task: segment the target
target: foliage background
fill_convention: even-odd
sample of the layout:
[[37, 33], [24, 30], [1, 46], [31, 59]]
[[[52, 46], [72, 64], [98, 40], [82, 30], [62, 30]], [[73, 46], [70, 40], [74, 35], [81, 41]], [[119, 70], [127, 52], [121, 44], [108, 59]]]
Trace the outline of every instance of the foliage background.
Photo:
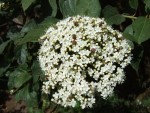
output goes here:
[[[100, 113], [121, 113], [146, 113], [150, 112], [150, 54], [150, 0], [82, 0], [0, 0], [0, 83], [4, 86], [7, 82], [7, 87], [10, 91], [15, 97], [17, 101], [21, 100], [26, 102], [28, 109], [28, 113], [43, 113], [50, 108], [53, 111], [57, 113]], [[39, 37], [43, 35], [46, 30], [49, 26], [54, 24], [58, 21], [69, 16], [73, 16], [75, 15], [86, 15], [88, 16], [105, 18], [108, 24], [112, 25], [114, 29], [116, 29], [123, 32], [124, 37], [132, 41], [133, 41], [133, 57], [132, 64], [125, 69], [126, 75], [126, 80], [124, 84], [116, 88], [113, 96], [107, 100], [103, 100], [97, 96], [97, 104], [93, 107], [95, 108], [82, 110], [77, 106], [76, 108], [64, 108], [60, 106], [54, 104], [49, 101], [49, 96], [44, 95], [41, 91], [42, 81], [44, 76], [39, 66], [37, 57], [38, 55], [38, 50], [40, 46], [38, 42]]]

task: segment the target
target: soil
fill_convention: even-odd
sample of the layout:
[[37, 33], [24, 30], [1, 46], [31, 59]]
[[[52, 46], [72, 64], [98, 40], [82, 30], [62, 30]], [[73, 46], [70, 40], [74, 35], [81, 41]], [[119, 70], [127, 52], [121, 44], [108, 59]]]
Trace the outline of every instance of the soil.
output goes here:
[[0, 113], [27, 113], [27, 109], [24, 103], [22, 102], [18, 102], [16, 101], [14, 96], [11, 95], [7, 89], [6, 85], [7, 87], [7, 81], [6, 83], [5, 78], [3, 82], [3, 80], [0, 80]]
[[8, 96], [6, 101], [5, 99], [5, 102], [0, 105], [0, 113], [27, 113], [27, 110], [25, 104], [22, 102], [16, 102], [14, 97], [9, 95]]

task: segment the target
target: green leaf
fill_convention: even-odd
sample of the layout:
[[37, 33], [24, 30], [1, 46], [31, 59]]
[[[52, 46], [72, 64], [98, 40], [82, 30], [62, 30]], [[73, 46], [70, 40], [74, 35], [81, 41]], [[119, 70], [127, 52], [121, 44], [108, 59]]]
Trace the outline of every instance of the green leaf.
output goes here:
[[38, 42], [38, 40], [40, 37], [40, 36], [44, 34], [44, 29], [43, 29], [39, 27], [38, 27], [34, 29], [33, 29], [24, 36], [24, 38], [23, 38], [17, 42], [17, 45], [21, 45], [26, 43], [29, 42]]
[[125, 38], [126, 37], [128, 39], [137, 43], [140, 44], [145, 41], [149, 39], [150, 39], [149, 31], [150, 27], [150, 19], [143, 17], [138, 17], [134, 22], [125, 29], [123, 34]]
[[136, 47], [138, 48], [134, 48], [134, 52], [135, 50], [134, 55], [134, 56], [131, 62], [132, 69], [133, 68], [136, 72], [137, 74], [138, 72], [140, 63], [143, 56], [143, 54], [144, 50], [140, 47]]
[[17, 33], [11, 33], [10, 31], [8, 36], [11, 37], [11, 40], [14, 40], [14, 44], [17, 45], [21, 44], [19, 43], [22, 42], [23, 38], [25, 35], [26, 34], [32, 30], [33, 29], [37, 27], [37, 25], [35, 21], [34, 20], [30, 20], [29, 22], [25, 24], [21, 30], [21, 32]]
[[100, 3], [99, 0], [59, 0], [59, 3], [60, 9], [64, 17], [72, 16], [77, 15], [82, 15], [94, 17], [98, 17], [100, 15], [101, 9]]
[[40, 109], [35, 112], [37, 113], [43, 113], [44, 111]]
[[33, 29], [34, 28], [38, 27], [37, 26], [36, 22], [32, 19], [33, 20], [31, 20], [27, 23], [25, 24], [21, 30], [22, 33], [26, 33]]
[[28, 113], [46, 113], [44, 111], [46, 110], [40, 109], [36, 109], [32, 107], [29, 107], [28, 109]]
[[11, 40], [7, 40], [9, 41], [3, 42], [0, 46], [0, 53], [1, 55], [8, 44]]
[[10, 66], [10, 64], [5, 67], [1, 67], [0, 70], [0, 77], [4, 75], [3, 74]]
[[26, 65], [22, 65], [19, 67], [9, 75], [9, 79], [8, 84], [9, 89], [15, 88], [19, 88], [23, 85], [29, 80], [31, 79], [31, 77], [27, 70]]
[[134, 30], [134, 35], [135, 39], [134, 40], [139, 44], [140, 44], [145, 41], [149, 39], [150, 39], [150, 30], [149, 32], [150, 28], [150, 19], [143, 17], [138, 17], [132, 24], [133, 32]]
[[27, 51], [27, 45], [23, 45], [21, 49], [20, 58], [20, 60], [21, 64], [25, 64], [27, 61], [28, 52]]
[[11, 31], [10, 30], [7, 34], [7, 37], [11, 40], [17, 40], [23, 37], [24, 35], [24, 33], [20, 32], [15, 32], [15, 33]]
[[17, 101], [21, 100], [25, 101], [27, 106], [31, 107], [32, 105], [32, 107], [38, 104], [37, 101], [37, 93], [33, 91], [34, 92], [31, 92], [29, 91], [30, 87], [28, 83], [26, 86], [21, 89], [16, 93], [15, 97]]
[[127, 27], [126, 28], [123, 33], [123, 35], [125, 38], [130, 40], [136, 42], [135, 37], [133, 35], [133, 30], [132, 25], [130, 25]]
[[49, 0], [49, 2], [52, 8], [52, 12], [51, 16], [54, 17], [56, 16], [57, 12], [57, 5], [56, 0]]
[[40, 37], [41, 36], [44, 34], [46, 29], [57, 22], [59, 20], [55, 19], [57, 18], [47, 17], [43, 22], [38, 25], [37, 26], [37, 27], [29, 31], [24, 37], [23, 39], [22, 37], [22, 39], [18, 41], [17, 45], [21, 45], [26, 43], [29, 42], [38, 42], [38, 40]]
[[[150, 104], [150, 97], [149, 96], [141, 101], [141, 102], [143, 106], [149, 107]], [[147, 94], [148, 95], [148, 94]]]
[[0, 76], [1, 78], [3, 76], [3, 72], [5, 72], [5, 69], [4, 68], [0, 68]]
[[21, 89], [16, 93], [15, 97], [17, 101], [21, 100], [25, 100], [26, 96], [30, 95], [29, 94], [29, 90], [28, 92], [29, 85], [27, 85]]
[[35, 0], [23, 0], [21, 1], [22, 5], [24, 11], [28, 9], [29, 7]]
[[150, 0], [144, 0], [145, 6], [145, 10], [147, 13], [149, 9], [150, 11]]
[[30, 92], [29, 94], [25, 100], [28, 106], [34, 106], [38, 104], [38, 102], [36, 101], [38, 101], [37, 97], [37, 93], [34, 91]]
[[43, 74], [42, 70], [41, 69], [38, 61], [34, 61], [32, 67], [31, 67], [33, 78], [33, 83], [39, 82], [38, 81], [39, 79], [44, 77]]
[[138, 0], [129, 0], [129, 3], [130, 7], [136, 10], [138, 6]]
[[27, 50], [27, 46], [25, 43], [24, 45], [18, 46], [16, 46], [14, 51], [15, 55], [15, 57], [17, 60], [18, 64], [25, 64], [27, 61], [28, 54]]
[[77, 14], [82, 15], [84, 15], [94, 17], [99, 17], [101, 10], [101, 8], [99, 0], [78, 0], [76, 10]]
[[118, 8], [113, 7], [109, 5], [107, 6], [103, 9], [103, 13], [104, 17], [105, 18], [107, 23], [111, 25], [114, 24], [118, 25], [125, 21], [125, 18], [121, 15], [119, 13], [117, 9]]

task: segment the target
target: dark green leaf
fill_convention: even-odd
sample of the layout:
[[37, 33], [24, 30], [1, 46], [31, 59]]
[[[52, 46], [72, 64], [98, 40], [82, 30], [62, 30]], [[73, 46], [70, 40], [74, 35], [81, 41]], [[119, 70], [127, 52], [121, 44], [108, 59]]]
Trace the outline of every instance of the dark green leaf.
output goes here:
[[133, 35], [133, 30], [132, 25], [130, 25], [127, 27], [126, 28], [123, 33], [123, 35], [125, 38], [130, 40], [136, 42], [135, 37]]
[[27, 85], [21, 89], [16, 93], [15, 97], [17, 101], [21, 100], [25, 101], [27, 106], [31, 107], [32, 105], [32, 107], [38, 104], [37, 101], [37, 93], [35, 92], [30, 92], [29, 89], [29, 85]]
[[37, 94], [34, 90], [32, 93], [31, 91], [25, 100], [28, 106], [34, 106], [38, 104], [37, 102], [38, 98], [37, 100]]
[[29, 32], [33, 29], [37, 27], [37, 25], [35, 21], [33, 20], [30, 21], [24, 25], [22, 29], [21, 28], [21, 32], [15, 33], [13, 33], [9, 32], [8, 37], [10, 37], [12, 41], [13, 39], [15, 44], [15, 45], [19, 45], [20, 43], [21, 41], [22, 43], [23, 38], [25, 35], [25, 34]]
[[131, 62], [131, 65], [134, 70], [138, 73], [140, 63], [143, 56], [143, 51], [144, 53], [143, 48], [141, 51], [138, 47], [136, 50], [136, 53], [134, 53], [134, 56]]
[[43, 113], [44, 111], [40, 109], [35, 111], [37, 112], [35, 113]]
[[43, 77], [43, 73], [41, 69], [38, 61], [34, 61], [32, 67], [31, 68], [33, 77], [33, 81], [34, 83], [38, 82], [39, 79]]
[[30, 106], [28, 109], [28, 113], [46, 113], [44, 111], [46, 110], [39, 109], [35, 109], [35, 108]]
[[25, 37], [18, 41], [17, 45], [21, 45], [26, 43], [29, 42], [38, 42], [38, 40], [40, 37], [40, 36], [44, 34], [44, 29], [43, 29], [39, 27], [36, 28], [27, 33], [27, 35], [25, 35]]
[[3, 72], [5, 72], [5, 69], [4, 68], [0, 68], [0, 77], [3, 76]]
[[11, 40], [7, 40], [9, 41], [3, 42], [0, 46], [0, 53], [1, 55], [8, 44]]
[[5, 67], [1, 67], [0, 70], [0, 77], [4, 75], [2, 74], [9, 68], [10, 64]]
[[33, 83], [32, 88], [34, 91], [39, 91], [40, 87], [40, 81], [35, 81], [37, 82]]
[[25, 100], [25, 99], [29, 94], [29, 90], [28, 92], [29, 86], [30, 85], [27, 85], [21, 89], [16, 93], [15, 97], [17, 101], [21, 100]]
[[22, 33], [26, 33], [33, 29], [34, 28], [38, 27], [37, 26], [36, 22], [34, 20], [30, 20], [29, 22], [25, 24], [21, 30]]
[[114, 24], [118, 25], [125, 21], [125, 18], [121, 15], [119, 13], [117, 9], [118, 8], [113, 7], [109, 5], [107, 6], [103, 9], [103, 13], [104, 17], [105, 18], [107, 23], [111, 25]]
[[129, 0], [129, 3], [130, 7], [136, 10], [138, 6], [138, 0]]
[[29, 42], [38, 42], [39, 37], [43, 35], [44, 34], [46, 29], [57, 22], [58, 20], [54, 18], [50, 17], [47, 18], [35, 28], [29, 31], [25, 36], [23, 36], [25, 37], [18, 41], [20, 42], [16, 43], [19, 45]]
[[36, 0], [21, 0], [22, 5], [24, 12], [27, 8], [28, 10], [28, 7]]
[[20, 60], [21, 64], [22, 64], [26, 63], [28, 54], [27, 49], [27, 45], [23, 45], [21, 49]]
[[98, 17], [100, 15], [101, 9], [100, 3], [99, 0], [59, 0], [59, 3], [60, 9], [64, 17], [72, 16], [77, 15], [82, 15], [94, 17]]
[[28, 109], [28, 113], [34, 113], [34, 108], [33, 107], [29, 107]]
[[21, 66], [14, 71], [9, 75], [9, 79], [8, 84], [9, 89], [15, 88], [19, 88], [23, 85], [29, 80], [31, 79], [31, 77], [27, 70], [26, 65], [23, 65]]
[[16, 32], [14, 33], [10, 31], [7, 33], [7, 37], [11, 40], [16, 40], [22, 38], [24, 35], [24, 33], [20, 32]]
[[57, 13], [57, 5], [56, 0], [49, 0], [49, 2], [52, 8], [52, 15], [51, 13], [52, 17], [55, 17]]
[[16, 60], [17, 58], [18, 64], [25, 64], [27, 61], [28, 54], [27, 50], [27, 46], [26, 44], [19, 46], [18, 47], [17, 45], [14, 51], [15, 55]]
[[[146, 107], [149, 107], [150, 104], [150, 97], [149, 96], [141, 101], [142, 102], [142, 105], [146, 106]], [[148, 95], [148, 94], [147, 94]]]

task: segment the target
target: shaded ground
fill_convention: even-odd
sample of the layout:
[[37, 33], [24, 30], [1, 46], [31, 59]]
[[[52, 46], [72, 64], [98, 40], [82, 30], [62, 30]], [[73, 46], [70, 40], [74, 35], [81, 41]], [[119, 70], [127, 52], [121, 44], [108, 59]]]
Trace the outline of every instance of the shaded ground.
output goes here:
[[16, 102], [14, 97], [9, 94], [8, 90], [5, 89], [7, 89], [6, 85], [7, 87], [6, 81], [2, 81], [1, 79], [0, 84], [0, 113], [27, 113], [27, 110], [24, 103], [22, 102]]
[[14, 97], [9, 95], [8, 96], [8, 97], [2, 105], [0, 105], [0, 112], [3, 113], [27, 113], [27, 111], [24, 103], [22, 102], [16, 102]]

